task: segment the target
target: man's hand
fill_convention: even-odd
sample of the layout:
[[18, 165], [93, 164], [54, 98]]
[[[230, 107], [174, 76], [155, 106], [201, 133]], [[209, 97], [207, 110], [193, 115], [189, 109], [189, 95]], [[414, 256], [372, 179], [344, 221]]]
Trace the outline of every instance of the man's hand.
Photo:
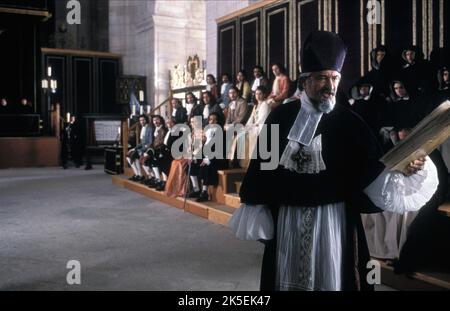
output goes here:
[[406, 169], [407, 173], [407, 176], [409, 176], [415, 173], [417, 173], [417, 171], [422, 170], [424, 167], [426, 159], [425, 157], [422, 157], [410, 163]]

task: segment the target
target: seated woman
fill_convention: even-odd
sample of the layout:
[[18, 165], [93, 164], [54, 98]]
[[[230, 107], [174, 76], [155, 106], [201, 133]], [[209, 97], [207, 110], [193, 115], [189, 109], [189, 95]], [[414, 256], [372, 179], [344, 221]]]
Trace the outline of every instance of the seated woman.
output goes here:
[[[202, 139], [204, 145], [203, 154], [203, 160], [193, 160], [191, 170], [191, 176], [194, 192], [189, 196], [192, 198], [196, 197], [198, 202], [209, 201], [208, 186], [218, 186], [218, 170], [225, 168], [227, 162], [223, 158], [223, 153], [216, 149], [215, 141], [216, 135], [222, 135], [222, 138], [216, 142], [223, 143], [224, 141], [223, 123], [219, 123], [220, 116], [216, 113], [212, 113], [209, 117], [209, 124], [205, 129]], [[199, 179], [202, 184], [202, 191], [199, 190]], [[206, 150], [210, 150], [212, 154], [208, 155]], [[220, 152], [220, 154], [216, 154], [216, 150]]]
[[254, 102], [254, 105], [250, 116], [247, 122], [245, 127], [246, 131], [246, 149], [248, 146], [248, 150], [246, 150], [246, 157], [240, 161], [240, 166], [243, 168], [247, 168], [252, 154], [257, 142], [258, 136], [262, 129], [266, 119], [271, 111], [271, 107], [267, 99], [267, 90], [264, 86], [260, 86], [256, 88], [253, 104]]
[[[189, 160], [189, 156], [183, 156], [177, 157], [172, 151], [173, 146], [172, 146], [174, 142], [181, 138], [183, 134], [183, 130], [176, 130], [172, 126], [170, 129], [170, 139], [166, 134], [167, 142], [167, 146], [171, 145], [169, 149], [170, 153], [170, 157], [172, 160], [168, 169], [168, 176], [166, 184], [164, 186], [164, 194], [169, 197], [184, 197], [186, 193], [187, 183], [188, 177], [187, 179], [186, 169], [188, 168]], [[184, 145], [180, 144], [180, 149], [177, 151], [181, 154], [183, 153], [182, 146]], [[175, 119], [169, 122], [175, 123]], [[185, 142], [189, 145], [189, 141]], [[166, 165], [169, 164], [167, 160]]]
[[249, 83], [247, 79], [247, 75], [245, 71], [244, 70], [240, 70], [237, 75], [236, 78], [236, 83], [235, 85], [238, 90], [239, 96], [247, 102], [251, 101], [252, 93], [251, 88]]

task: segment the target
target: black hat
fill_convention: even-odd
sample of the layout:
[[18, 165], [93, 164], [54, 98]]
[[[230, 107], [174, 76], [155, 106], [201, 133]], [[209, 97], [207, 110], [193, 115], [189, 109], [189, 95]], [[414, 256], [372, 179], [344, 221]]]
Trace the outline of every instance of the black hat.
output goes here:
[[313, 31], [307, 38], [304, 43], [301, 53], [301, 60], [302, 72], [306, 73], [309, 72], [313, 72], [325, 70], [334, 70], [340, 72], [343, 66], [347, 51], [347, 48], [341, 38], [335, 33], [323, 31]]

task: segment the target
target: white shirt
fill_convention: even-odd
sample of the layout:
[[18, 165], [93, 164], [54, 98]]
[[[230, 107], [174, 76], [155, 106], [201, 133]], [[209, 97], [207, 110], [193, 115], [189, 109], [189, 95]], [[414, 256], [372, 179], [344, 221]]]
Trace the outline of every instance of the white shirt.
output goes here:
[[203, 119], [208, 119], [209, 115], [209, 105], [205, 105], [203, 112]]
[[177, 109], [173, 109], [172, 116], [173, 117], [177, 116], [176, 115], [176, 113]]
[[192, 103], [186, 103], [185, 107], [187, 111], [187, 113], [189, 116], [193, 108], [194, 104]]
[[260, 86], [262, 77], [258, 77], [260, 78], [255, 78], [254, 82], [253, 83], [252, 88], [251, 88], [254, 93], [259, 86]]
[[166, 134], [164, 138], [164, 145], [165, 145], [167, 146], [169, 138], [172, 132], [172, 129], [169, 129]]
[[148, 126], [146, 125], [144, 126], [143, 126], [141, 130], [140, 136], [141, 142], [145, 137], [145, 136], [147, 129]]

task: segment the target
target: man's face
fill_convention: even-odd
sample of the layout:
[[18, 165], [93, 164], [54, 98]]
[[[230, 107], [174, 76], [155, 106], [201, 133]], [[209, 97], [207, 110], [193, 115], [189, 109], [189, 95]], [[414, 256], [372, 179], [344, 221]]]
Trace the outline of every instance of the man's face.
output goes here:
[[208, 119], [208, 123], [211, 124], [217, 124], [217, 119], [216, 115], [210, 115]]
[[206, 93], [205, 92], [202, 96], [203, 101], [205, 105], [208, 105], [210, 103], [210, 99], [208, 94]]
[[153, 123], [155, 127], [159, 127], [161, 125], [161, 121], [160, 119], [155, 117], [154, 119], [153, 117]]
[[173, 110], [174, 109], [178, 108], [177, 107], [177, 100], [173, 99], [171, 102]]
[[141, 126], [145, 126], [147, 122], [146, 121], [144, 117], [140, 117], [139, 120], [139, 121], [141, 125]]
[[232, 101], [236, 100], [238, 95], [235, 89], [230, 89], [229, 92], [229, 97], [231, 101]]
[[166, 121], [166, 125], [169, 129], [172, 128], [174, 125], [174, 123], [172, 119], [170, 118]]
[[336, 71], [332, 70], [325, 70], [312, 73], [310, 77], [308, 77], [304, 83], [304, 87], [307, 95], [311, 99], [318, 109], [322, 111], [327, 112], [331, 111], [332, 107], [334, 106], [336, 93], [341, 77], [340, 73]]
[[262, 76], [262, 73], [260, 69], [258, 68], [254, 68], [253, 73], [255, 78], [258, 78]]
[[7, 106], [7, 102], [6, 99], [2, 98], [4, 99], [1, 99], [1, 105], [3, 106]]
[[449, 71], [445, 70], [447, 71], [444, 71], [442, 77], [444, 82], [449, 82]]
[[404, 84], [399, 83], [395, 83], [394, 85], [394, 89], [396, 96], [401, 97], [405, 97], [407, 94], [407, 92], [403, 85]]
[[409, 63], [412, 63], [414, 61], [415, 57], [415, 52], [410, 50], [406, 51], [405, 55], [406, 59]]
[[27, 100], [26, 99], [22, 99], [21, 102], [21, 103], [23, 106], [27, 106]]
[[370, 86], [368, 85], [362, 85], [360, 88], [360, 95], [364, 97], [369, 95], [370, 91]]
[[76, 119], [76, 117], [75, 116], [71, 116], [70, 121], [70, 123], [73, 123], [71, 124], [75, 123]]
[[194, 98], [192, 94], [188, 94], [186, 97], [187, 103], [192, 103], [194, 102]]
[[222, 78], [222, 83], [228, 83], [229, 81], [229, 79], [227, 75], [223, 75]]
[[212, 80], [211, 76], [207, 76], [206, 80], [207, 82], [207, 84], [213, 84], [213, 78]]
[[273, 74], [276, 76], [280, 75], [280, 69], [277, 65], [273, 65], [272, 68]]
[[383, 51], [377, 51], [376, 56], [376, 60], [379, 65], [384, 58], [386, 53]]

